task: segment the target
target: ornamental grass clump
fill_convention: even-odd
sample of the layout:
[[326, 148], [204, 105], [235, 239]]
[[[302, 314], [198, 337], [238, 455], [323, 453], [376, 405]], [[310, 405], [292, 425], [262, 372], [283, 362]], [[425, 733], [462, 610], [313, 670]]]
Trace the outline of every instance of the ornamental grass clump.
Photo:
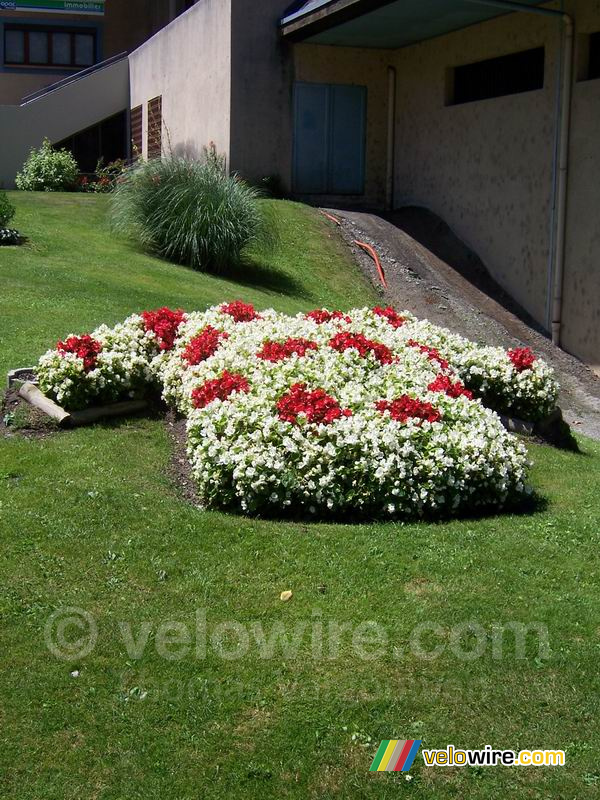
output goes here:
[[258, 312], [249, 304], [234, 300], [198, 313], [164, 308], [133, 315], [112, 329], [104, 326], [89, 334], [68, 336], [39, 360], [39, 388], [70, 409], [134, 395], [161, 386], [163, 399], [187, 419], [188, 453], [199, 496], [206, 507], [236, 509], [245, 513], [302, 513], [325, 517], [356, 516], [374, 518], [442, 517], [504, 507], [527, 496], [527, 455], [524, 445], [504, 428], [494, 409], [540, 419], [556, 407], [558, 387], [551, 369], [529, 349], [486, 348], [392, 308], [354, 309], [347, 313], [322, 309], [291, 317], [269, 309]]
[[139, 163], [126, 172], [118, 183], [113, 199], [112, 214], [114, 229], [137, 241], [144, 249], [166, 259], [198, 270], [223, 274], [238, 264], [249, 247], [258, 241], [265, 242], [270, 238], [270, 228], [263, 205], [259, 201], [259, 192], [234, 175], [228, 175], [215, 158], [196, 161], [170, 156], [163, 159]]

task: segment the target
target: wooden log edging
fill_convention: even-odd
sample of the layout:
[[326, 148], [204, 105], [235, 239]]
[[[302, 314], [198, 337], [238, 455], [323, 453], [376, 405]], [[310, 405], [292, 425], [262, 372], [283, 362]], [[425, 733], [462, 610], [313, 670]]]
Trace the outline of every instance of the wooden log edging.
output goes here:
[[90, 425], [101, 419], [127, 415], [137, 413], [146, 409], [149, 405], [147, 400], [137, 399], [119, 402], [102, 406], [92, 407], [78, 411], [70, 412], [60, 406], [44, 394], [32, 382], [25, 382], [18, 391], [19, 396], [38, 409], [53, 419], [57, 420], [61, 427]]
[[64, 409], [41, 392], [38, 387], [28, 381], [19, 388], [18, 395], [35, 407], [59, 423], [63, 427], [70, 424], [70, 414]]

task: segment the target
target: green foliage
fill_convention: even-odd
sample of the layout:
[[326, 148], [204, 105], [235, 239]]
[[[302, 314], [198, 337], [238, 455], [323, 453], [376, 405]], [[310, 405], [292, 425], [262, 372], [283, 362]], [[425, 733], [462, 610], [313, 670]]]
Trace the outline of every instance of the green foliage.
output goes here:
[[239, 263], [248, 247], [259, 242], [263, 244], [270, 238], [272, 227], [263, 204], [259, 203], [259, 192], [235, 176], [226, 175], [221, 159], [213, 152], [207, 151], [203, 162], [174, 157], [139, 163], [125, 174], [115, 190], [113, 202], [113, 223], [115, 230], [132, 237], [146, 250], [174, 262], [186, 265], [197, 270], [223, 274]]
[[78, 174], [78, 165], [70, 152], [64, 149], [56, 150], [48, 139], [44, 139], [42, 146], [38, 149], [32, 149], [25, 163], [21, 172], [17, 174], [15, 182], [18, 189], [28, 191], [61, 191], [74, 188]]
[[9, 200], [8, 197], [4, 191], [0, 190], [0, 228], [6, 228], [8, 224], [15, 214], [15, 208]]

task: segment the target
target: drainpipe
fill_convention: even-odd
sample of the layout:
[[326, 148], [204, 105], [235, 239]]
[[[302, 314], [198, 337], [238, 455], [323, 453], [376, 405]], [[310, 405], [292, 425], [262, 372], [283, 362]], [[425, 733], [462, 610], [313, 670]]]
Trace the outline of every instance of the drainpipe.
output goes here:
[[396, 69], [392, 66], [388, 66], [388, 114], [387, 137], [387, 162], [386, 185], [386, 204], [389, 211], [393, 210], [394, 201], [395, 139], [396, 111]]
[[511, 11], [554, 17], [562, 21], [564, 32], [564, 44], [560, 85], [561, 104], [556, 126], [558, 161], [558, 174], [555, 181], [554, 198], [555, 217], [554, 252], [551, 256], [552, 268], [548, 278], [549, 286], [553, 273], [551, 331], [553, 344], [560, 347], [562, 316], [567, 211], [567, 199], [569, 160], [569, 148], [571, 117], [571, 105], [573, 74], [574, 32], [574, 18], [563, 11], [537, 7], [507, 0], [465, 0], [473, 3], [501, 8]]

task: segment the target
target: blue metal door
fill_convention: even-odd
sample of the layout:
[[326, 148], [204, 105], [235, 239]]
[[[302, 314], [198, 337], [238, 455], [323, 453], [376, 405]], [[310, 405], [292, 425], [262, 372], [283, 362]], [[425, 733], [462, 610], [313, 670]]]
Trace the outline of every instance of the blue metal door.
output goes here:
[[294, 112], [294, 164], [293, 187], [295, 192], [302, 194], [364, 194], [366, 102], [366, 87], [334, 84], [297, 83], [295, 87]]

